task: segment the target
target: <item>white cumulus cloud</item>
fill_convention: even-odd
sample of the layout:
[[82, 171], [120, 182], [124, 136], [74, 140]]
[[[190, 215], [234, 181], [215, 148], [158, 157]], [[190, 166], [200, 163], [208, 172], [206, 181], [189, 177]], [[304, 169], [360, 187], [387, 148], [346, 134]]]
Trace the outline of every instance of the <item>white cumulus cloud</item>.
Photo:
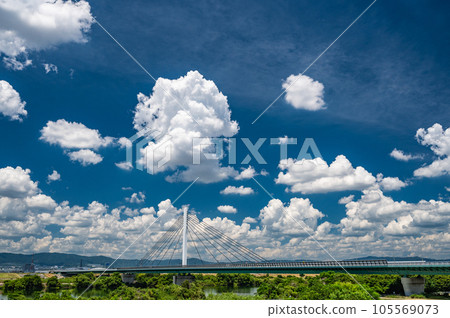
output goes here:
[[322, 158], [308, 159], [302, 159], [300, 162], [293, 159], [285, 159], [280, 161], [279, 167], [283, 172], [279, 173], [276, 183], [288, 185], [291, 192], [299, 192], [304, 194], [313, 193], [322, 193], [338, 191], [355, 190], [360, 190], [368, 188], [376, 183], [376, 178], [361, 166], [354, 168], [348, 159], [343, 155], [339, 155], [329, 166]]
[[88, 128], [83, 123], [69, 122], [63, 119], [60, 119], [55, 122], [49, 120], [44, 128], [42, 128], [40, 139], [50, 144], [58, 145], [63, 148], [72, 149], [97, 149], [101, 147], [107, 146], [113, 143], [114, 138], [110, 137], [102, 137], [98, 130]]
[[199, 177], [199, 182], [207, 183], [216, 182], [235, 176], [239, 173], [230, 167], [223, 167], [218, 156], [214, 159], [202, 160], [200, 164], [193, 165], [193, 138], [207, 138], [202, 143], [207, 144], [212, 144], [209, 138], [216, 137], [231, 137], [238, 133], [238, 122], [231, 120], [231, 112], [226, 98], [218, 89], [214, 82], [206, 79], [197, 71], [190, 71], [186, 75], [174, 80], [159, 78], [156, 83], [150, 97], [139, 92], [134, 121], [134, 126], [137, 131], [147, 128], [157, 132], [162, 137], [149, 143], [148, 147], [142, 150], [143, 154], [151, 152], [155, 163], [160, 162], [170, 151], [170, 159], [166, 164], [154, 167], [156, 173], [166, 171], [175, 171], [167, 180], [172, 182], [179, 181], [189, 182]]
[[221, 194], [228, 195], [232, 194], [245, 195], [249, 195], [254, 194], [254, 190], [250, 187], [238, 186], [240, 187], [231, 186], [227, 186], [225, 189], [220, 192]]
[[235, 176], [235, 180], [241, 180], [250, 179], [257, 175], [257, 173], [255, 169], [251, 166], [250, 166], [246, 168], [243, 168], [239, 175]]
[[46, 210], [50, 210], [56, 208], [57, 205], [55, 201], [50, 197], [46, 195], [42, 194], [39, 194], [34, 196], [25, 198], [25, 201], [30, 208], [38, 208]]
[[79, 162], [81, 165], [86, 166], [91, 165], [95, 165], [99, 163], [103, 160], [103, 157], [89, 149], [82, 149], [77, 151], [67, 153], [70, 159], [70, 160]]
[[377, 181], [383, 191], [394, 191], [399, 190], [409, 185], [407, 184], [409, 183], [400, 180], [398, 177], [384, 177], [383, 174], [379, 173], [378, 175], [377, 173]]
[[394, 149], [390, 154], [390, 156], [400, 161], [404, 161], [406, 162], [415, 159], [419, 159], [423, 157], [419, 155], [417, 155], [407, 154], [402, 151], [395, 148]]
[[437, 123], [427, 129], [421, 128], [417, 131], [416, 136], [417, 141], [421, 144], [429, 147], [438, 158], [428, 165], [415, 170], [414, 172], [414, 176], [419, 177], [436, 177], [450, 174], [450, 128], [443, 129], [442, 125]]
[[13, 168], [8, 166], [0, 169], [0, 197], [20, 198], [37, 194], [38, 190], [38, 186], [37, 182], [33, 182], [30, 177], [31, 170], [20, 167]]
[[302, 109], [311, 111], [315, 111], [325, 109], [325, 103], [323, 99], [324, 91], [324, 85], [319, 82], [314, 80], [308, 76], [299, 74], [300, 75], [290, 75], [282, 85], [282, 87], [286, 90], [285, 97], [286, 102], [298, 109]]
[[146, 198], [145, 194], [142, 192], [137, 192], [139, 193], [134, 193], [130, 196], [132, 197], [126, 198], [127, 203], [128, 202], [138, 204], [145, 202], [145, 198]]
[[47, 179], [48, 183], [55, 181], [57, 181], [61, 180], [61, 176], [56, 170], [52, 170], [54, 171], [49, 175], [48, 175]]
[[53, 1], [45, 0], [2, 0], [0, 3], [0, 52], [7, 56], [6, 61], [20, 63], [16, 58], [20, 56], [26, 56], [30, 51], [50, 48], [63, 43], [73, 42], [78, 43], [83, 43], [87, 41], [86, 34], [90, 29], [93, 19], [91, 15], [89, 2], [82, 0], [78, 2], [58, 0]]
[[419, 237], [425, 234], [430, 234], [442, 231], [447, 231], [450, 220], [450, 203], [433, 200], [421, 200], [417, 203], [410, 203], [403, 201], [395, 201], [391, 198], [384, 195], [382, 191], [378, 189], [371, 189], [369, 190], [364, 190], [362, 196], [359, 200], [350, 202], [346, 204], [346, 217], [341, 220], [342, 234], [352, 236], [363, 236], [369, 234], [380, 239], [385, 235], [400, 236], [408, 236]]
[[217, 208], [220, 212], [230, 214], [235, 214], [237, 213], [237, 209], [234, 207], [230, 205], [220, 205], [222, 206], [218, 206]]
[[280, 199], [273, 199], [269, 201], [268, 205], [261, 210], [259, 218], [261, 220], [261, 224], [267, 227], [272, 232], [277, 232], [283, 234], [296, 234], [302, 236], [307, 234], [307, 232], [314, 232], [317, 226], [318, 220], [325, 215], [315, 208], [313, 206], [309, 199], [297, 198], [292, 198], [287, 206]]
[[27, 112], [25, 109], [25, 102], [21, 100], [19, 93], [7, 82], [3, 80], [0, 80], [0, 113], [7, 117], [8, 117], [12, 120], [22, 121], [23, 117], [27, 116]]

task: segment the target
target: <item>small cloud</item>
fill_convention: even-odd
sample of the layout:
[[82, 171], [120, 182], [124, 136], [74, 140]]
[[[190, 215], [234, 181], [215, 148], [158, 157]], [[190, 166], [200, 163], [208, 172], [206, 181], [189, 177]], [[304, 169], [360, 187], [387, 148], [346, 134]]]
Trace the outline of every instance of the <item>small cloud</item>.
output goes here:
[[237, 209], [235, 207], [228, 205], [220, 205], [222, 206], [218, 206], [218, 208], [217, 208], [220, 212], [228, 214], [235, 214], [237, 213]]
[[129, 139], [125, 137], [121, 137], [117, 142], [119, 144], [120, 148], [124, 148], [133, 146], [132, 145], [132, 143]]
[[103, 159], [103, 157], [89, 149], [81, 149], [81, 150], [73, 152], [68, 153], [68, 155], [71, 161], [77, 161], [83, 165], [83, 166], [94, 165], [100, 163]]
[[285, 98], [286, 102], [292, 106], [297, 109], [302, 109], [311, 111], [315, 111], [325, 109], [325, 103], [323, 99], [324, 91], [324, 85], [319, 82], [314, 80], [308, 76], [299, 74], [300, 75], [290, 75], [282, 85], [282, 86], [286, 91]]
[[139, 204], [144, 202], [146, 197], [144, 193], [143, 192], [139, 192], [137, 193], [133, 193], [130, 198], [126, 198], [126, 201], [132, 203]]
[[397, 160], [406, 162], [411, 160], [420, 159], [424, 157], [420, 155], [413, 155], [404, 153], [402, 150], [399, 150], [395, 148], [394, 149], [390, 154], [390, 156]]
[[395, 191], [405, 187], [409, 184], [407, 183], [402, 181], [397, 177], [383, 177], [383, 173], [382, 175], [381, 173], [377, 175], [377, 181], [380, 185], [383, 190], [386, 191]]
[[245, 195], [249, 195], [254, 194], [254, 190], [252, 188], [248, 187], [241, 186], [239, 187], [231, 186], [227, 186], [225, 189], [220, 192], [221, 194], [228, 195], [232, 194]]
[[32, 60], [27, 59], [27, 57], [24, 61], [20, 61], [15, 57], [4, 57], [3, 60], [4, 63], [6, 68], [12, 70], [17, 71], [21, 71], [25, 69], [27, 67], [31, 65], [32, 65]]
[[53, 72], [58, 73], [58, 67], [56, 65], [49, 63], [50, 64], [45, 63], [41, 65], [45, 66], [44, 67], [46, 74], [51, 73], [49, 72]]
[[257, 175], [256, 171], [255, 170], [252, 166], [247, 167], [249, 168], [243, 168], [243, 169], [240, 174], [235, 177], [235, 180], [241, 180], [250, 179]]
[[48, 175], [47, 180], [48, 183], [51, 183], [52, 182], [61, 180], [61, 175], [55, 170], [53, 170], [52, 174]]
[[130, 191], [134, 189], [131, 187], [122, 187], [121, 189], [124, 191]]
[[133, 167], [131, 163], [126, 161], [124, 162], [115, 163], [115, 165], [119, 168], [123, 170], [129, 171], [133, 169]]
[[245, 219], [244, 217], [243, 223], [250, 223], [248, 224], [253, 223], [257, 223], [257, 220], [254, 218], [250, 217], [246, 217]]
[[55, 122], [51, 121], [47, 122], [46, 126], [41, 129], [41, 135], [40, 139], [50, 144], [56, 144], [63, 148], [74, 149], [88, 149], [86, 148], [96, 149], [114, 144], [114, 138], [110, 137], [102, 137], [98, 130], [87, 128], [84, 124], [75, 122], [69, 122], [64, 119], [60, 119]]

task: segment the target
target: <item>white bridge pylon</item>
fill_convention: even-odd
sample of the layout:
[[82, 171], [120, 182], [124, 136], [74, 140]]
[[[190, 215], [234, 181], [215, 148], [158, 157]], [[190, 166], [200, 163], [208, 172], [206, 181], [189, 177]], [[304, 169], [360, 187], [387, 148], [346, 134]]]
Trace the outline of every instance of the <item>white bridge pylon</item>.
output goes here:
[[188, 224], [188, 208], [189, 207], [185, 206], [183, 208], [183, 233], [182, 252], [182, 266], [187, 266], [187, 244]]
[[[189, 246], [191, 251], [195, 251], [195, 258], [203, 264], [220, 263], [258, 263], [267, 262], [266, 260], [251, 250], [245, 247], [225, 234], [203, 221], [200, 222], [196, 215], [189, 213], [188, 206], [183, 206], [183, 213], [174, 223], [159, 239], [144, 256], [139, 263], [139, 266], [164, 266], [177, 265], [188, 266], [188, 256]], [[199, 265], [197, 263], [190, 265]], [[189, 260], [193, 261], [194, 257]]]

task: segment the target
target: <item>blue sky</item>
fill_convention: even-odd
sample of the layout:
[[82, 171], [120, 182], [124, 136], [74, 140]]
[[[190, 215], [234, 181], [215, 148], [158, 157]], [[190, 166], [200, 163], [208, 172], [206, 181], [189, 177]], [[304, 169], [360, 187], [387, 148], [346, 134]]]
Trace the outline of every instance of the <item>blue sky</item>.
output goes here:
[[[450, 210], [449, 195], [450, 116], [448, 80], [450, 44], [444, 32], [450, 27], [449, 4], [439, 1], [377, 1], [303, 76], [299, 75], [372, 1], [230, 1], [225, 4], [208, 1], [134, 1], [125, 5], [118, 1], [86, 1], [59, 7], [56, 12], [69, 12], [73, 18], [66, 23], [30, 1], [23, 0], [0, 5], [0, 17], [9, 16], [0, 23], [0, 80], [6, 83], [0, 93], [15, 91], [25, 103], [26, 116], [15, 119], [6, 113], [6, 99], [0, 99], [0, 168], [14, 167], [0, 174], [4, 187], [0, 188], [1, 210], [0, 250], [7, 252], [27, 252], [50, 251], [110, 255], [117, 256], [156, 214], [142, 209], [152, 207], [173, 217], [157, 221], [147, 236], [129, 251], [128, 257], [139, 257], [185, 204], [207, 221], [266, 257], [280, 257], [292, 250], [292, 258], [326, 258], [313, 241], [287, 214], [306, 224], [313, 235], [338, 258], [378, 255], [449, 257], [448, 247]], [[216, 117], [226, 128], [202, 130], [202, 137], [225, 137], [248, 138], [254, 142], [259, 138], [292, 137], [301, 141], [313, 137], [328, 169], [338, 156], [351, 168], [302, 171], [297, 175], [294, 170], [280, 169], [279, 147], [265, 143], [261, 151], [268, 164], [249, 163], [257, 171], [254, 176], [276, 199], [269, 197], [252, 178], [236, 177], [247, 165], [237, 165], [222, 181], [203, 183], [201, 178], [172, 206], [164, 200], [174, 200], [193, 180], [188, 178], [169, 183], [166, 177], [189, 168], [179, 163], [154, 175], [137, 170], [122, 170], [115, 164], [125, 161], [125, 149], [118, 144], [120, 139], [137, 133], [132, 121], [143, 117], [150, 128], [175, 129], [176, 125], [149, 121], [137, 108], [139, 92], [148, 97], [165, 92], [93, 21], [94, 16], [155, 78], [167, 79], [165, 89], [176, 89], [176, 83], [190, 86], [194, 80], [191, 71], [198, 71], [198, 85], [214, 84], [218, 93], [205, 92], [202, 100], [226, 96], [226, 109]], [[64, 146], [62, 140], [68, 138], [79, 142], [70, 122], [85, 125], [81, 132], [115, 139], [88, 147]], [[283, 90], [282, 85], [291, 74], [305, 85], [293, 85], [291, 103], [283, 96], [255, 124], [251, 123]], [[221, 195], [226, 186], [249, 187], [256, 193], [249, 195]], [[64, 119], [64, 133], [43, 134], [43, 128]], [[69, 154], [89, 148], [89, 162], [72, 161]], [[156, 100], [142, 107], [157, 107], [169, 116], [175, 107]], [[305, 99], [319, 99], [324, 105], [318, 110], [306, 110]], [[414, 157], [406, 161], [394, 158], [391, 154], [395, 148]], [[298, 154], [300, 146], [289, 146], [288, 157], [294, 159]], [[233, 206], [238, 213], [222, 213], [218, 206]], [[131, 194], [145, 194], [143, 202], [130, 202]], [[182, 99], [197, 100], [188, 90], [179, 92]], [[37, 182], [36, 189], [24, 190], [21, 183]], [[55, 169], [61, 178], [49, 183], [48, 177]], [[242, 160], [246, 154], [241, 142], [238, 148], [238, 159]], [[186, 134], [196, 131], [195, 125], [182, 126]], [[43, 63], [55, 65], [58, 70], [46, 72]], [[226, 160], [218, 160], [211, 167], [226, 167]], [[287, 174], [287, 182], [276, 181], [280, 172]], [[46, 19], [56, 21], [54, 30], [45, 25]], [[232, 120], [238, 124], [239, 131], [230, 132]], [[394, 186], [386, 187], [380, 173]], [[216, 105], [204, 103], [205, 108], [217, 110]], [[102, 162], [93, 162], [92, 156], [102, 156]], [[36, 15], [41, 18], [36, 25], [30, 22]], [[23, 66], [11, 66], [11, 58]], [[337, 202], [347, 196], [346, 205]], [[19, 191], [19, 195], [11, 196], [12, 189]], [[11, 44], [11, 37], [22, 45]]]

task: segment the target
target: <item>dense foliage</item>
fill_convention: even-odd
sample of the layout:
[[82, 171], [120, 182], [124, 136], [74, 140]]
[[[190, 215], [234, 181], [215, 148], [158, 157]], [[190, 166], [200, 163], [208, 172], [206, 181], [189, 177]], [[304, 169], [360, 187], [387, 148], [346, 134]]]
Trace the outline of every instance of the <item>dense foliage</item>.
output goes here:
[[[326, 272], [319, 275], [306, 276], [300, 275], [280, 276], [239, 274], [195, 275], [195, 281], [186, 281], [180, 286], [172, 284], [172, 275], [166, 274], [137, 274], [133, 284], [124, 284], [119, 273], [99, 277], [89, 273], [59, 279], [55, 276], [43, 280], [37, 275], [28, 275], [18, 279], [4, 281], [3, 292], [10, 299], [81, 299], [143, 299], [193, 300], [208, 299], [312, 299], [377, 299], [382, 295], [401, 295], [403, 291], [399, 275], [349, 275], [331, 272]], [[441, 294], [450, 292], [450, 276], [426, 276], [426, 296], [416, 294], [415, 298], [428, 297], [433, 294]], [[256, 295], [238, 295], [232, 291], [239, 288], [255, 289]], [[214, 293], [209, 292], [213, 288]]]
[[9, 295], [14, 295], [14, 298], [19, 298], [24, 299], [24, 296], [29, 296], [37, 292], [39, 292], [43, 289], [43, 285], [42, 280], [39, 276], [35, 275], [27, 275], [23, 277], [15, 280], [4, 281], [3, 292]]

